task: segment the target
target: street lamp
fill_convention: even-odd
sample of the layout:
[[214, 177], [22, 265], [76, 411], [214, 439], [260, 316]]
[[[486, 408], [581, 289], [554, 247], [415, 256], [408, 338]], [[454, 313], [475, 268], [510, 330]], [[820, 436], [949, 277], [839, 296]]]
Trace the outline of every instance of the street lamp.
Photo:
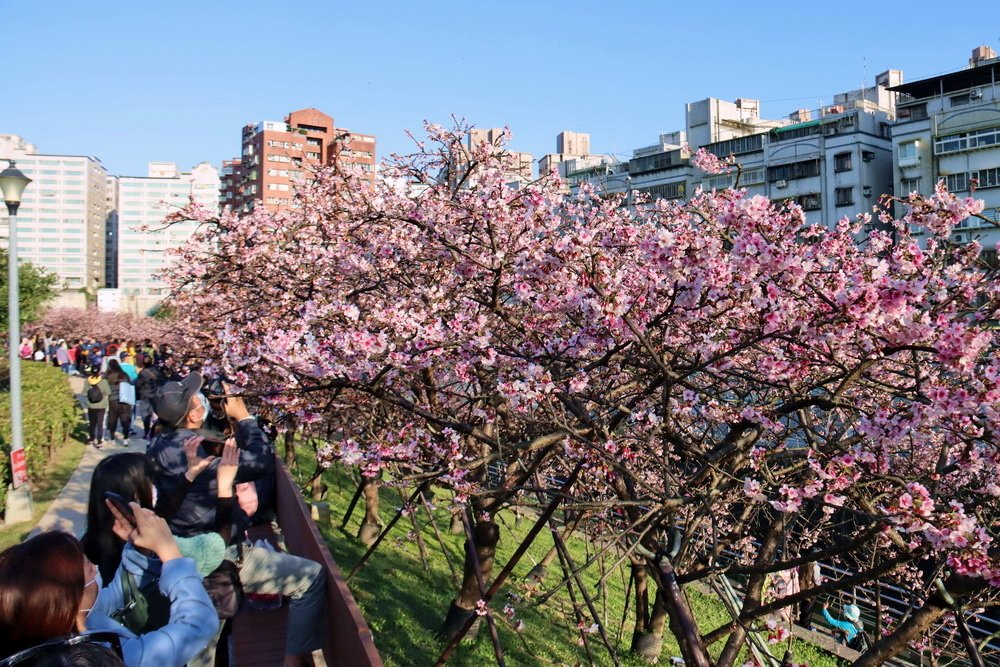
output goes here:
[[21, 395], [21, 375], [19, 351], [20, 328], [19, 323], [19, 284], [16, 237], [16, 217], [23, 192], [31, 180], [16, 168], [14, 160], [9, 160], [9, 166], [0, 173], [0, 189], [9, 214], [8, 259], [8, 316], [9, 338], [9, 370], [11, 421], [11, 466], [13, 482], [12, 493], [8, 494], [5, 518], [6, 524], [32, 519], [31, 492], [26, 485], [27, 471], [23, 438]]

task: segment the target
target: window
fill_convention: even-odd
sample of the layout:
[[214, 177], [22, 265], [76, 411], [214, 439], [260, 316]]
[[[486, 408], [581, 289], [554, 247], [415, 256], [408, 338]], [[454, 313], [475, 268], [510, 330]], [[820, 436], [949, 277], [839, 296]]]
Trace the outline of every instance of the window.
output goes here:
[[773, 183], [782, 180], [791, 180], [816, 176], [820, 174], [820, 159], [813, 159], [789, 164], [770, 167], [768, 169], [768, 181]]
[[679, 149], [674, 151], [662, 152], [631, 159], [628, 164], [628, 172], [631, 174], [639, 174], [657, 171], [667, 169], [675, 166], [679, 166], [682, 162]]
[[680, 183], [674, 183], [658, 185], [642, 188], [636, 188], [638, 192], [648, 193], [653, 200], [662, 199], [676, 199], [685, 196], [685, 183]]
[[763, 134], [757, 134], [744, 137], [740, 137], [728, 140], [712, 143], [705, 146], [706, 150], [721, 158], [725, 158], [732, 154], [736, 155], [760, 151], [763, 149]]
[[307, 152], [306, 154], [307, 158], [318, 159], [319, 159], [319, 153], [317, 152]]
[[849, 187], [844, 188], [836, 188], [835, 195], [836, 193], [836, 206], [849, 206], [854, 204], [853, 195], [853, 188]]
[[928, 118], [927, 107], [927, 103], [924, 103], [898, 109], [898, 118], [901, 120], [922, 120]]
[[993, 168], [989, 169], [983, 169], [970, 173], [970, 180], [975, 179], [977, 188], [987, 188], [1000, 187], [1000, 168]]
[[1000, 128], [994, 127], [966, 133], [947, 135], [936, 138], [935, 143], [935, 153], [943, 154], [996, 145], [1000, 143]]
[[821, 208], [821, 198], [819, 193], [813, 193], [809, 194], [801, 195], [795, 197], [795, 203], [802, 207], [805, 211], [818, 210]]
[[717, 176], [708, 178], [707, 183], [708, 188], [717, 190], [732, 187], [734, 176], [729, 174]]
[[968, 189], [968, 175], [965, 173], [957, 173], [959, 174], [942, 175], [946, 182], [946, 185], [949, 191], [954, 192], [960, 192]]
[[760, 184], [765, 182], [765, 169], [762, 167], [758, 168], [747, 169], [743, 170], [740, 176], [740, 185], [743, 186], [755, 184]]
[[950, 104], [952, 107], [964, 105], [969, 104], [970, 100], [970, 94], [967, 92], [962, 94], [952, 96], [949, 98]]
[[917, 148], [917, 141], [910, 141], [899, 143], [898, 154], [900, 159], [914, 159], [918, 157]]
[[847, 152], [834, 155], [834, 168], [835, 172], [840, 172], [849, 171], [852, 169], [851, 154], [852, 153]]

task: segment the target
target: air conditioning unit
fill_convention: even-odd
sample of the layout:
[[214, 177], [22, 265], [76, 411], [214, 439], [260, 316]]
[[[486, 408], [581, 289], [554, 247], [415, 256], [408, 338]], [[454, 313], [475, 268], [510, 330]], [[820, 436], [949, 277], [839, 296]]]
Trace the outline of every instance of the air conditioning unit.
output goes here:
[[776, 181], [775, 186], [780, 189], [787, 188], [788, 184], [787, 180], [783, 179]]
[[982, 91], [979, 89], [971, 89], [969, 94], [970, 100], [982, 99]]
[[831, 136], [836, 134], [836, 125], [832, 123], [824, 126], [823, 129], [823, 134], [827, 136]]
[[971, 241], [971, 235], [968, 233], [956, 233], [952, 235], [952, 241], [957, 244], [962, 244], [967, 243]]

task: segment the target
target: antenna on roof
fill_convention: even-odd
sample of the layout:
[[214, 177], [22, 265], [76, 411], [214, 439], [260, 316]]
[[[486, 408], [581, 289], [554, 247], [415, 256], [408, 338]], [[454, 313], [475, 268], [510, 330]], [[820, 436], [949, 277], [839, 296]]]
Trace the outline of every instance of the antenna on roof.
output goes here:
[[863, 55], [863, 77], [860, 89], [860, 100], [864, 105], [865, 97], [865, 86], [867, 79], [868, 74], [867, 73], [867, 57]]

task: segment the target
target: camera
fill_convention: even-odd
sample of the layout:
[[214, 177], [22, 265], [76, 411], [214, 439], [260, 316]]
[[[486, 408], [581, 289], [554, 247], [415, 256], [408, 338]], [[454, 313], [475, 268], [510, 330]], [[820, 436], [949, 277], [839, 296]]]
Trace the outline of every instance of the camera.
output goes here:
[[201, 391], [211, 400], [219, 400], [214, 397], [220, 397], [226, 394], [225, 384], [230, 384], [230, 380], [223, 376], [212, 378], [206, 378]]
[[209, 455], [216, 456], [221, 456], [226, 439], [226, 434], [209, 429], [202, 428], [194, 430], [195, 435], [203, 438], [201, 445]]

